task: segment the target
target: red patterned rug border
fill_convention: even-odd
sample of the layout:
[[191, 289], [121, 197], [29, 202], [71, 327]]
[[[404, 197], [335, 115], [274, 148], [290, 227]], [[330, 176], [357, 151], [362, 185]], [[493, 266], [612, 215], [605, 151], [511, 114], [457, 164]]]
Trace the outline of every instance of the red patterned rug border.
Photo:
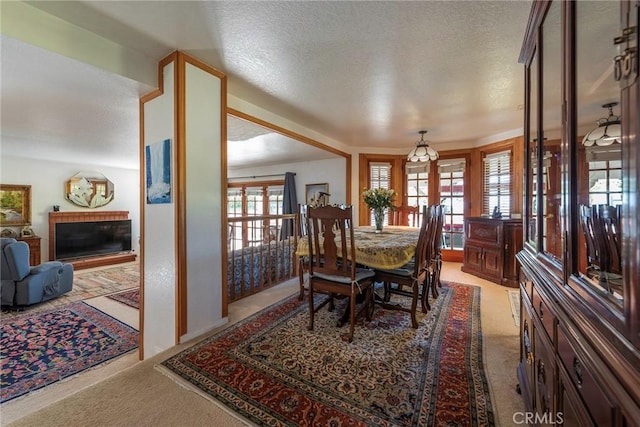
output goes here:
[[[445, 283], [440, 296], [434, 303], [434, 308], [430, 313], [438, 317], [432, 327], [432, 335], [422, 363], [424, 372], [417, 377], [422, 393], [412, 420], [406, 419], [400, 425], [420, 425], [450, 424], [476, 426], [490, 426], [494, 424], [494, 416], [482, 356], [482, 338], [480, 320], [480, 288], [476, 286]], [[306, 301], [301, 302], [292, 296], [245, 319], [163, 362], [163, 366], [227, 407], [252, 422], [271, 425], [305, 425], [315, 419], [289, 419], [266, 403], [253, 399], [250, 394], [227, 384], [214, 374], [188, 361], [198, 357], [200, 351], [208, 352], [210, 343], [217, 355], [213, 359], [222, 366], [226, 363], [244, 363], [251, 366], [251, 356], [236, 352], [236, 359], [226, 356], [231, 350], [262, 333], [275, 330], [278, 325], [287, 321], [306, 309]], [[287, 376], [289, 372], [280, 372], [276, 370], [256, 371], [257, 365], [246, 370], [248, 376], [255, 374], [268, 380], [284, 395], [290, 394], [292, 399], [308, 399], [309, 410], [324, 415], [326, 420], [333, 417], [348, 425], [398, 425], [399, 420], [393, 421], [334, 395], [324, 393], [322, 389], [314, 390], [314, 384]], [[451, 385], [461, 382], [461, 375], [467, 386], [460, 386], [452, 392]], [[288, 379], [289, 391], [277, 381]]]

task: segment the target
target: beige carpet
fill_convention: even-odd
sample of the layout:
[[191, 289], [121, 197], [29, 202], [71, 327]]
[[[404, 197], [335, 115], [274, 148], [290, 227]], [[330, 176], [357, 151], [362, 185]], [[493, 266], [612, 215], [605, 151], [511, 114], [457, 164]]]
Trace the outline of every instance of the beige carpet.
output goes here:
[[[156, 364], [185, 348], [194, 342], [178, 346], [152, 358], [132, 365], [114, 375], [105, 372], [104, 380], [84, 389], [85, 385], [80, 385], [74, 390], [67, 391], [67, 395], [49, 396], [47, 402], [38, 401], [37, 396], [29, 396], [31, 401], [19, 408], [10, 402], [1, 408], [2, 425], [19, 426], [171, 426], [235, 426], [248, 425], [213, 402], [192, 391], [185, 389], [155, 368]], [[506, 426], [513, 425], [513, 413], [524, 410], [522, 399], [514, 390], [517, 383], [515, 370], [519, 356], [518, 329], [513, 323], [508, 296], [508, 289], [461, 272], [459, 263], [444, 263], [442, 279], [464, 283], [480, 285], [482, 289], [481, 300], [482, 329], [484, 338], [486, 370], [494, 404], [497, 425]], [[230, 321], [235, 322], [297, 291], [297, 279], [288, 282], [239, 301], [230, 305]]]

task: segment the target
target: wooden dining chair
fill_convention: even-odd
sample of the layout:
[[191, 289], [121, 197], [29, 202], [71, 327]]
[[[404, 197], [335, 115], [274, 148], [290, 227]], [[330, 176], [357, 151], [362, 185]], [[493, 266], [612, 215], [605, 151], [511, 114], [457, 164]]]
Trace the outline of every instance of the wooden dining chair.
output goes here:
[[598, 278], [599, 284], [609, 292], [622, 292], [622, 273], [620, 247], [618, 240], [618, 229], [616, 208], [605, 204], [591, 206], [591, 216], [594, 234], [599, 260], [599, 274]]
[[[430, 245], [428, 241], [429, 237], [429, 232], [428, 223], [426, 219], [428, 215], [426, 206], [424, 206], [424, 213], [416, 247], [416, 252], [411, 262], [399, 268], [387, 270], [379, 269], [375, 270], [376, 274], [375, 281], [384, 283], [384, 296], [382, 301], [378, 301], [379, 305], [387, 309], [404, 311], [410, 314], [412, 327], [417, 329], [418, 325], [416, 313], [419, 298], [422, 302], [422, 311], [426, 313], [429, 309], [427, 291], [429, 287], [424, 284], [429, 281], [428, 263], [431, 257], [429, 253]], [[396, 294], [411, 297], [411, 306], [409, 307], [399, 304], [389, 304], [390, 294]], [[425, 304], [425, 295], [427, 298]]]
[[[348, 314], [349, 318], [349, 327], [348, 342], [353, 341], [354, 326], [357, 319], [363, 314], [370, 320], [373, 295], [373, 279], [376, 273], [372, 270], [357, 267], [352, 211], [352, 207], [323, 206], [314, 208], [308, 206], [307, 215], [307, 228], [309, 232], [309, 290], [308, 295], [310, 319], [308, 329], [313, 330], [315, 313], [329, 302], [331, 311], [333, 304], [334, 296], [341, 295], [349, 298]], [[328, 297], [316, 305], [314, 301], [314, 295], [319, 292], [328, 294]], [[360, 308], [356, 311], [357, 305], [356, 300], [359, 295], [364, 295]], [[341, 320], [337, 326], [343, 325]]]
[[397, 206], [394, 210], [390, 211], [388, 221], [390, 225], [400, 225], [416, 227], [420, 227], [420, 208], [417, 206]]
[[621, 247], [618, 214], [618, 210], [615, 206], [607, 205], [597, 205], [597, 210], [598, 218], [601, 222], [606, 243], [608, 249], [609, 261], [609, 272], [620, 275], [622, 274], [621, 257]]
[[[298, 299], [302, 301], [304, 299], [305, 285], [305, 275], [309, 269], [309, 256], [298, 256], [298, 265], [299, 287], [299, 294]], [[298, 220], [299, 228], [298, 232], [300, 237], [305, 236], [308, 238], [307, 226], [307, 211], [308, 205], [304, 204], [298, 204]]]
[[442, 287], [440, 276], [442, 265], [442, 234], [444, 218], [444, 211], [442, 205], [433, 205], [429, 210], [432, 229], [432, 233], [430, 235], [430, 242], [432, 246], [431, 251], [430, 249], [431, 257], [429, 267], [431, 274], [431, 279], [429, 282], [431, 289], [433, 298], [437, 298], [439, 293], [437, 288]]
[[587, 267], [586, 272], [588, 277], [595, 277], [600, 275], [600, 261], [599, 250], [593, 226], [592, 210], [590, 206], [580, 204], [580, 220], [581, 226], [585, 240], [585, 248]]

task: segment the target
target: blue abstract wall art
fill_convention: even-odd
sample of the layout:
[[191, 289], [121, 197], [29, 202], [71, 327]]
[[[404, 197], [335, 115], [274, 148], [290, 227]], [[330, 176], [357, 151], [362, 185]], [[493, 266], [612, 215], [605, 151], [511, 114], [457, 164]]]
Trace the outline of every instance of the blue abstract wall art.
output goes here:
[[148, 145], [145, 148], [146, 182], [146, 196], [147, 204], [160, 204], [171, 203], [172, 196], [171, 179], [171, 140], [167, 139], [163, 141]]

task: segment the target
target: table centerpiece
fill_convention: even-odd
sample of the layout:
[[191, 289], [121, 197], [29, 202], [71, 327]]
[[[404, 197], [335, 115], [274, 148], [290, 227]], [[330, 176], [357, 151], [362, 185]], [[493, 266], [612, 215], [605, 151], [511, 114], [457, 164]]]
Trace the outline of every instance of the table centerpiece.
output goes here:
[[383, 231], [384, 216], [387, 209], [394, 209], [395, 207], [393, 202], [396, 195], [396, 191], [392, 189], [380, 188], [365, 189], [362, 194], [364, 201], [373, 212], [374, 216], [375, 228], [377, 234]]

